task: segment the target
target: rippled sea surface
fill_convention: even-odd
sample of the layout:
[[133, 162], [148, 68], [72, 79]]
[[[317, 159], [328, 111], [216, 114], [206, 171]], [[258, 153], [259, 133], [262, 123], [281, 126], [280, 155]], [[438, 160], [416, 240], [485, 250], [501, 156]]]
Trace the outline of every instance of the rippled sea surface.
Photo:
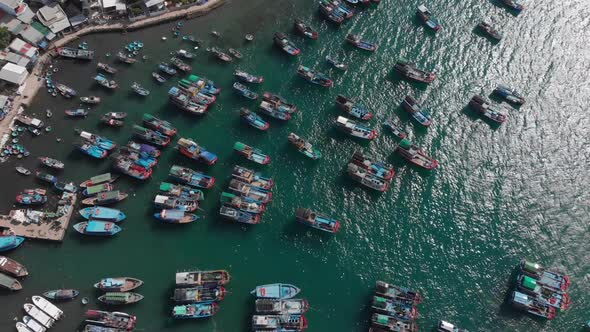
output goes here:
[[[590, 210], [587, 175], [590, 168], [590, 75], [590, 11], [585, 1], [525, 1], [526, 10], [517, 17], [493, 1], [431, 1], [426, 4], [445, 26], [437, 35], [425, 30], [413, 16], [418, 1], [383, 0], [380, 5], [361, 10], [352, 20], [337, 29], [318, 17], [315, 1], [232, 1], [210, 15], [184, 23], [183, 32], [195, 34], [209, 45], [240, 48], [245, 56], [238, 64], [222, 65], [198, 49], [192, 72], [211, 78], [224, 89], [214, 108], [201, 119], [182, 114], [167, 103], [166, 91], [173, 82], [158, 87], [150, 75], [155, 63], [168, 58], [171, 51], [189, 46], [170, 36], [173, 23], [132, 33], [86, 36], [100, 61], [129, 41], [141, 40], [151, 60], [128, 67], [117, 63], [120, 72], [114, 77], [121, 86], [113, 95], [94, 85], [95, 64], [59, 60], [55, 79], [77, 89], [81, 95], [98, 94], [104, 101], [84, 120], [63, 119], [62, 110], [78, 104], [41, 92], [28, 112], [43, 116], [45, 108], [54, 110], [51, 135], [23, 140], [34, 156], [50, 155], [67, 162], [61, 178], [79, 182], [109, 169], [110, 161], [92, 161], [73, 150], [74, 126], [112, 138], [122, 145], [129, 139], [131, 126], [147, 111], [175, 123], [181, 136], [193, 138], [220, 156], [219, 163], [207, 169], [181, 158], [172, 147], [167, 148], [150, 181], [139, 184], [126, 178], [116, 183], [119, 189], [130, 192], [130, 198], [116, 206], [129, 214], [122, 233], [111, 239], [84, 239], [70, 229], [63, 244], [29, 241], [8, 256], [23, 262], [31, 272], [22, 292], [2, 295], [1, 331], [10, 331], [30, 296], [54, 288], [76, 288], [94, 300], [93, 282], [104, 276], [133, 276], [144, 280], [145, 301], [121, 310], [138, 315], [140, 331], [248, 331], [254, 302], [249, 291], [258, 284], [287, 281], [301, 287], [312, 308], [308, 314], [309, 331], [367, 331], [370, 317], [368, 305], [376, 279], [417, 288], [426, 298], [419, 308], [421, 330], [431, 331], [438, 319], [446, 319], [472, 331], [577, 331], [590, 317], [588, 221]], [[258, 169], [275, 180], [274, 198], [261, 225], [248, 228], [218, 219], [218, 199], [236, 162], [247, 165], [230, 150], [236, 139], [258, 147], [271, 156], [271, 164]], [[522, 257], [565, 270], [572, 280], [572, 307], [548, 323], [514, 311], [505, 303], [515, 277], [515, 267]], [[185, 227], [163, 227], [152, 218], [151, 200], [172, 164], [192, 166], [218, 178], [217, 186], [206, 193], [201, 222]], [[210, 320], [180, 323], [169, 318], [174, 272], [191, 268], [230, 270], [233, 278], [219, 314]], [[231, 88], [235, 66], [266, 77], [258, 92], [272, 91], [297, 104], [299, 111], [288, 124], [272, 122], [268, 132], [258, 132], [238, 122], [238, 108], [258, 106], [236, 96]], [[380, 136], [371, 143], [359, 143], [333, 130], [332, 123], [339, 112], [334, 105], [335, 96], [340, 93], [362, 100], [377, 114], [372, 122]], [[343, 175], [347, 160], [356, 149], [393, 164], [397, 173], [388, 192], [379, 195], [360, 188]], [[474, 93], [488, 97], [498, 82], [518, 88], [527, 98], [527, 104], [511, 111], [508, 122], [496, 129], [465, 107]], [[411, 167], [393, 153], [397, 140], [380, 126], [386, 118], [398, 118], [414, 142], [440, 161], [440, 167], [430, 173]], [[309, 207], [343, 220], [341, 232], [332, 237], [297, 224], [293, 218], [296, 207]], [[439, 75], [434, 83], [426, 86], [407, 83], [392, 73], [392, 65], [402, 56]], [[429, 129], [418, 128], [398, 106], [405, 94], [415, 95], [430, 111], [435, 122]], [[9, 210], [17, 190], [37, 185], [32, 178], [16, 177], [13, 160], [2, 167], [4, 212]], [[327, 72], [335, 79], [335, 88], [325, 89], [307, 84], [294, 74], [299, 63]], [[307, 138], [321, 150], [324, 159], [313, 163], [294, 151], [285, 138], [290, 131]], [[287, 31], [302, 49], [300, 58], [291, 60], [271, 46], [274, 31]], [[84, 309], [97, 307], [97, 302], [84, 307], [78, 301], [62, 305], [68, 316], [54, 330], [74, 331], [82, 321]], [[381, 44], [376, 54], [365, 54], [344, 44], [344, 37], [352, 31]], [[98, 125], [101, 113], [120, 110], [130, 113], [126, 126], [119, 130]], [[293, 18], [302, 17], [321, 32], [319, 41], [305, 40], [292, 32]], [[473, 31], [480, 20], [491, 21], [505, 34], [497, 45]], [[351, 64], [346, 74], [330, 70], [323, 59], [329, 54]], [[128, 88], [134, 80], [142, 83], [153, 92], [146, 100], [134, 97]], [[247, 45], [242, 39], [246, 32], [256, 33], [256, 41]], [[208, 34], [214, 28], [224, 36], [217, 41]], [[21, 163], [34, 170], [37, 161], [31, 158]]]

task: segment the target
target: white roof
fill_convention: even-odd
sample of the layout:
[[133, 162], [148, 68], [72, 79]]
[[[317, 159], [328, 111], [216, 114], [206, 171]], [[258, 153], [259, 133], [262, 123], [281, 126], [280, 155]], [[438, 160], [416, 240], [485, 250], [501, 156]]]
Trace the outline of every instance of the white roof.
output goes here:
[[0, 95], [0, 109], [4, 109], [5, 106], [8, 101], [8, 96], [2, 95]]
[[6, 63], [0, 71], [0, 79], [16, 84], [20, 85], [24, 82], [28, 74], [27, 68], [11, 63]]
[[57, 33], [69, 27], [70, 23], [65, 13], [61, 7], [57, 3], [53, 3], [43, 7], [39, 9], [37, 13], [37, 17], [41, 23], [49, 28], [53, 33]]
[[166, 202], [168, 198], [167, 196], [159, 195], [157, 195], [154, 200], [155, 203], [161, 203], [159, 204]]
[[115, 7], [117, 0], [102, 0], [102, 7], [105, 8]]
[[164, 0], [146, 0], [145, 3], [146, 7], [150, 7], [158, 5], [164, 3]]

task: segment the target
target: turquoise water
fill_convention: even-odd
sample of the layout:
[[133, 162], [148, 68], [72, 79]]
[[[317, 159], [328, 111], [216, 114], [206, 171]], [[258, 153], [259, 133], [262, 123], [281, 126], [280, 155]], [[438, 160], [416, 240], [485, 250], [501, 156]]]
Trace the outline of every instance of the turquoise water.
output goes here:
[[[473, 331], [575, 331], [588, 319], [588, 229], [589, 197], [584, 184], [589, 163], [589, 119], [585, 108], [590, 102], [588, 34], [587, 6], [580, 0], [566, 4], [544, 1], [526, 3], [527, 9], [517, 18], [493, 2], [434, 1], [426, 4], [442, 22], [444, 29], [434, 36], [413, 19], [417, 1], [402, 3], [387, 0], [361, 13], [338, 29], [319, 19], [315, 2], [261, 1], [233, 1], [208, 16], [185, 22], [183, 29], [216, 46], [239, 47], [245, 57], [238, 64], [222, 65], [199, 49], [192, 71], [216, 81], [224, 90], [211, 112], [201, 118], [184, 115], [168, 104], [166, 93], [171, 82], [160, 88], [150, 77], [154, 64], [169, 57], [168, 52], [189, 46], [171, 37], [169, 24], [125, 35], [109, 34], [85, 37], [100, 59], [132, 40], [144, 41], [150, 61], [127, 67], [117, 63], [120, 72], [114, 77], [121, 87], [112, 95], [92, 83], [96, 65], [59, 60], [56, 79], [76, 88], [81, 95], [95, 94], [104, 99], [86, 120], [62, 119], [61, 112], [78, 104], [41, 92], [28, 112], [42, 115], [48, 107], [56, 114], [48, 122], [55, 128], [52, 134], [24, 141], [34, 156], [49, 154], [67, 162], [61, 178], [79, 182], [109, 169], [110, 161], [93, 161], [73, 150], [74, 127], [96, 132], [125, 144], [130, 137], [130, 128], [146, 111], [175, 123], [181, 137], [191, 137], [221, 157], [212, 168], [191, 163], [167, 147], [151, 180], [143, 184], [123, 178], [116, 186], [132, 195], [117, 206], [129, 214], [122, 233], [112, 239], [87, 239], [69, 231], [63, 244], [29, 241], [9, 255], [27, 265], [31, 273], [20, 293], [2, 295], [1, 327], [9, 331], [29, 296], [60, 287], [78, 288], [84, 296], [97, 297], [91, 285], [103, 276], [135, 276], [147, 283], [139, 290], [147, 299], [123, 310], [138, 315], [140, 331], [248, 331], [254, 302], [249, 291], [258, 284], [282, 281], [298, 284], [313, 307], [307, 315], [311, 331], [366, 331], [370, 317], [368, 307], [375, 279], [418, 288], [426, 299], [420, 306], [420, 329], [430, 331], [438, 319], [446, 319]], [[217, 217], [218, 199], [236, 162], [250, 167], [230, 150], [236, 139], [258, 147], [272, 157], [270, 165], [256, 168], [275, 179], [274, 199], [264, 216], [265, 223], [252, 227], [231, 224]], [[565, 270], [572, 280], [572, 308], [547, 323], [513, 311], [504, 304], [514, 277], [514, 269], [521, 256]], [[181, 164], [205, 171], [219, 180], [215, 188], [206, 192], [201, 223], [179, 227], [162, 226], [151, 217], [153, 197], [172, 164]], [[169, 318], [174, 272], [192, 268], [229, 270], [233, 277], [219, 313], [213, 319], [196, 322], [176, 322]], [[272, 91], [297, 104], [299, 111], [288, 124], [272, 122], [268, 132], [259, 132], [240, 123], [237, 113], [240, 107], [256, 108], [257, 104], [238, 98], [231, 89], [235, 66], [265, 76], [265, 82], [257, 91]], [[332, 123], [339, 113], [333, 102], [338, 93], [362, 99], [377, 114], [371, 122], [379, 131], [379, 137], [371, 143], [358, 143], [333, 130]], [[510, 84], [523, 92], [528, 103], [511, 113], [508, 122], [496, 129], [489, 126], [465, 107], [473, 94], [489, 95], [497, 83]], [[344, 177], [345, 164], [355, 149], [394, 164], [397, 173], [388, 192], [378, 194], [362, 189]], [[393, 153], [396, 140], [382, 129], [380, 123], [388, 117], [399, 118], [413, 140], [441, 163], [434, 172], [423, 172], [408, 165]], [[296, 207], [309, 207], [343, 220], [341, 231], [336, 235], [320, 234], [293, 221]], [[424, 87], [399, 80], [390, 69], [401, 56], [416, 61], [420, 67], [436, 71], [438, 79]], [[405, 94], [416, 95], [431, 112], [435, 123], [425, 131], [412, 123], [398, 105]], [[294, 73], [299, 62], [331, 74], [337, 84], [330, 90], [307, 84]], [[14, 176], [13, 160], [3, 167], [5, 211], [19, 189], [36, 185], [33, 179]], [[285, 138], [292, 131], [311, 140], [322, 152], [323, 159], [314, 163], [293, 150]], [[298, 59], [289, 59], [271, 45], [274, 31], [290, 32], [303, 53]], [[83, 311], [98, 304], [65, 303], [66, 318], [55, 331], [74, 331], [82, 321]], [[381, 44], [376, 54], [365, 54], [344, 44], [345, 35], [353, 31]], [[321, 32], [318, 42], [306, 40], [292, 34], [292, 19], [299, 16], [309, 21]], [[472, 31], [480, 20], [491, 17], [505, 37], [496, 45]], [[111, 110], [130, 113], [124, 129], [100, 127], [100, 115]], [[351, 65], [346, 74], [330, 70], [323, 60], [330, 53]], [[153, 91], [145, 100], [133, 95], [128, 87], [136, 80]], [[249, 45], [242, 41], [244, 33], [255, 32], [256, 40]], [[37, 162], [31, 157], [22, 164], [34, 170]], [[224, 36], [214, 41], [208, 32], [215, 29]]]

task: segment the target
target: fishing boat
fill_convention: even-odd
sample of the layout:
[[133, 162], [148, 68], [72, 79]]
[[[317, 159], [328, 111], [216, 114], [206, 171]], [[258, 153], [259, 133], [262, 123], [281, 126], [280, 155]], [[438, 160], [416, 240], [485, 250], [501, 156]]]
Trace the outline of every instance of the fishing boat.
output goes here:
[[258, 286], [253, 290], [250, 293], [258, 298], [279, 299], [290, 299], [296, 296], [301, 290], [297, 287], [290, 284], [277, 283], [273, 284], [270, 284]]
[[373, 174], [368, 171], [364, 168], [362, 168], [352, 162], [347, 165], [347, 173], [349, 177], [364, 186], [371, 189], [383, 192], [389, 189], [389, 181], [383, 178]]
[[407, 133], [405, 133], [403, 129], [391, 119], [389, 119], [384, 122], [383, 126], [387, 128], [397, 137], [401, 139], [403, 139], [407, 137]]
[[55, 319], [54, 319], [40, 309], [34, 305], [29, 303], [25, 303], [23, 306], [24, 311], [30, 316], [35, 319], [38, 323], [42, 324], [43, 326], [47, 328], [51, 328], [55, 323]]
[[73, 145], [80, 151], [90, 156], [98, 159], [102, 159], [106, 157], [108, 155], [108, 151], [101, 148], [88, 142], [84, 142], [80, 143], [77, 143]]
[[13, 291], [21, 290], [22, 289], [22, 285], [18, 280], [11, 277], [2, 273], [0, 273], [0, 288], [2, 288]]
[[266, 190], [240, 181], [236, 179], [231, 179], [229, 186], [229, 191], [239, 195], [247, 200], [252, 201], [259, 203], [269, 203], [272, 199], [272, 193]]
[[158, 65], [158, 70], [165, 73], [169, 75], [175, 75], [177, 72], [177, 70], [171, 67], [168, 63], [162, 62]]
[[500, 0], [500, 2], [510, 9], [515, 11], [516, 13], [520, 13], [524, 8], [524, 6], [516, 1], [512, 0]]
[[374, 139], [377, 135], [376, 131], [370, 127], [359, 124], [345, 117], [339, 116], [336, 121], [336, 128], [349, 135], [355, 137], [370, 140]]
[[301, 153], [309, 158], [317, 160], [321, 158], [321, 152], [317, 149], [312, 146], [309, 142], [303, 139], [294, 133], [290, 133], [288, 136], [288, 141]]
[[378, 162], [373, 160], [367, 156], [363, 155], [361, 152], [355, 151], [351, 158], [351, 162], [356, 165], [368, 171], [368, 172], [386, 180], [390, 180], [395, 174], [395, 172], [392, 165], [386, 164], [388, 163]]
[[21, 166], [17, 166], [16, 168], [15, 166], [15, 170], [20, 174], [27, 176], [31, 174], [31, 171], [27, 169], [26, 168]]
[[85, 181], [79, 185], [79, 187], [84, 188], [91, 186], [93, 186], [104, 183], [111, 183], [115, 182], [118, 178], [119, 177], [110, 173], [104, 173], [99, 175], [91, 177], [90, 179]]
[[337, 95], [336, 99], [336, 103], [339, 108], [351, 116], [357, 119], [366, 121], [373, 118], [373, 113], [365, 106], [354, 102], [353, 100], [342, 95]]
[[243, 55], [237, 50], [233, 48], [229, 48], [228, 51], [231, 55], [232, 56], [237, 59], [242, 59]]
[[381, 314], [377, 313], [374, 313], [371, 318], [372, 326], [377, 327], [384, 328], [388, 331], [410, 332], [414, 332], [418, 331], [418, 327], [414, 321], [403, 321], [391, 316]]
[[266, 314], [296, 315], [301, 315], [308, 311], [310, 306], [308, 302], [304, 299], [257, 299], [255, 302], [255, 308], [257, 313]]
[[477, 28], [488, 36], [492, 38], [497, 41], [501, 40], [502, 39], [502, 35], [490, 24], [486, 22], [482, 22], [478, 23]]
[[48, 157], [38, 157], [39, 161], [44, 165], [50, 168], [61, 170], [65, 167], [64, 163], [58, 160]]
[[261, 113], [271, 117], [278, 120], [287, 121], [291, 119], [291, 114], [287, 111], [280, 108], [267, 101], [262, 101], [258, 109], [262, 112]]
[[114, 80], [110, 80], [105, 77], [104, 75], [100, 74], [99, 74], [95, 76], [94, 79], [98, 84], [109, 89], [114, 89], [118, 87], [118, 85]]
[[16, 277], [24, 277], [28, 275], [28, 272], [24, 265], [14, 260], [4, 256], [0, 256], [0, 273], [7, 274]]
[[177, 128], [173, 127], [171, 123], [167, 121], [158, 118], [148, 113], [144, 113], [142, 120], [145, 127], [159, 132], [167, 136], [174, 136], [177, 132]]
[[175, 57], [171, 57], [170, 61], [175, 67], [184, 72], [190, 72], [192, 69], [192, 67], [181, 60]]
[[150, 169], [158, 164], [158, 159], [157, 159], [146, 154], [134, 150], [126, 147], [124, 147], [119, 150], [119, 153], [115, 157], [115, 159], [128, 160], [132, 161], [136, 164], [146, 169]]
[[104, 115], [109, 117], [115, 119], [121, 120], [127, 117], [127, 113], [125, 112], [107, 112], [109, 113], [105, 113]]
[[242, 81], [248, 83], [259, 83], [257, 84], [264, 82], [264, 77], [262, 76], [257, 76], [247, 73], [247, 72], [236, 69], [234, 72], [234, 76], [241, 80]]
[[250, 90], [244, 85], [240, 83], [236, 82], [233, 85], [234, 90], [240, 95], [251, 100], [255, 100], [258, 98], [258, 94]]
[[82, 200], [82, 204], [87, 205], [101, 205], [112, 204], [123, 200], [128, 197], [128, 194], [122, 192], [118, 191], [112, 191], [99, 193], [97, 196], [88, 198]]
[[217, 313], [219, 309], [218, 305], [214, 302], [205, 302], [201, 303], [198, 303], [182, 305], [173, 307], [172, 314], [173, 318], [178, 319], [194, 319], [207, 318], [213, 316]]
[[376, 281], [375, 293], [380, 296], [399, 301], [403, 301], [405, 303], [409, 303], [415, 306], [422, 302], [422, 296], [416, 291], [405, 287], [393, 285], [382, 281]]
[[539, 317], [545, 318], [550, 320], [554, 318], [556, 314], [556, 309], [548, 304], [545, 300], [534, 297], [517, 291], [513, 291], [510, 298], [510, 304], [517, 309], [522, 310], [529, 313]]
[[80, 108], [78, 109], [68, 109], [64, 111], [66, 115], [70, 116], [71, 117], [84, 117], [88, 115], [89, 111], [85, 109]]
[[119, 226], [112, 222], [96, 221], [81, 222], [73, 226], [74, 229], [81, 234], [87, 235], [98, 236], [112, 236], [118, 233], [122, 230]]
[[269, 190], [273, 188], [274, 182], [272, 178], [265, 177], [260, 174], [253, 171], [244, 167], [236, 165], [232, 172], [232, 177], [240, 181], [241, 182], [249, 184], [251, 186], [259, 188], [265, 190]]
[[54, 176], [50, 174], [39, 171], [36, 171], [36, 177], [40, 180], [51, 183], [52, 184], [56, 182], [57, 182], [57, 178]]
[[485, 118], [499, 124], [503, 123], [507, 120], [508, 116], [506, 113], [506, 109], [497, 105], [493, 105], [482, 97], [478, 95], [474, 95], [470, 101], [469, 106], [475, 110]]
[[88, 220], [95, 220], [102, 221], [119, 222], [125, 219], [126, 215], [121, 211], [116, 209], [108, 208], [101, 206], [92, 206], [94, 207], [89, 207], [82, 209], [78, 211], [80, 215], [84, 218]]
[[303, 65], [299, 65], [298, 70], [298, 75], [303, 78], [307, 81], [311, 83], [319, 85], [325, 87], [332, 87], [334, 84], [333, 80], [326, 75], [320, 72], [315, 71]]
[[46, 189], [36, 188], [38, 189], [27, 189], [17, 195], [16, 198], [17, 203], [25, 205], [41, 205], [47, 202]]
[[540, 299], [544, 299], [550, 306], [560, 310], [565, 310], [569, 308], [571, 301], [569, 295], [561, 290], [557, 291], [551, 288], [547, 288], [541, 283], [534, 278], [524, 274], [520, 274], [517, 276], [516, 289], [520, 292]]
[[342, 71], [346, 71], [348, 69], [348, 65], [344, 63], [340, 62], [333, 58], [329, 56], [326, 56], [326, 61], [333, 67]]
[[156, 146], [163, 147], [167, 146], [171, 142], [171, 138], [159, 132], [146, 128], [142, 127], [138, 125], [133, 125], [133, 135], [136, 137]]
[[416, 14], [417, 16], [422, 22], [424, 24], [429, 28], [435, 31], [435, 32], [441, 29], [443, 27], [427, 8], [423, 5], [419, 5], [417, 8]]
[[345, 21], [346, 17], [339, 11], [338, 11], [336, 7], [326, 2], [320, 1], [319, 6], [319, 13], [333, 23], [339, 25]]
[[180, 138], [177, 144], [176, 148], [181, 154], [186, 156], [194, 160], [200, 161], [208, 165], [213, 165], [217, 162], [218, 158], [215, 154], [208, 151], [203, 147], [199, 145], [191, 139], [187, 138]]
[[275, 33], [273, 38], [274, 42], [274, 44], [278, 46], [279, 48], [289, 55], [294, 56], [298, 55], [301, 52], [300, 49], [295, 46], [295, 44], [290, 41], [285, 33], [281, 33], [277, 32], [278, 33]]
[[148, 96], [150, 93], [150, 91], [146, 89], [138, 83], [137, 82], [133, 82], [132, 86], [131, 84], [131, 89], [136, 93], [141, 96]]
[[102, 192], [111, 191], [115, 188], [115, 187], [108, 183], [105, 183], [94, 186], [90, 186], [86, 188], [82, 191], [83, 196], [87, 197], [96, 195]]
[[117, 59], [122, 62], [128, 64], [133, 64], [137, 62], [137, 59], [134, 58], [130, 55], [128, 55], [123, 52], [119, 51], [117, 54]]
[[63, 311], [53, 304], [46, 299], [40, 296], [36, 295], [32, 296], [32, 301], [35, 306], [36, 306], [55, 320], [57, 321], [57, 320], [61, 319], [64, 315]]
[[296, 220], [301, 223], [323, 231], [331, 233], [337, 233], [340, 227], [340, 222], [332, 218], [330, 218], [317, 212], [313, 211], [309, 209], [298, 208], [296, 212]]
[[429, 83], [433, 82], [436, 77], [434, 73], [424, 71], [417, 68], [414, 64], [402, 59], [397, 62], [394, 66], [394, 70], [406, 78], [412, 80], [424, 83]]
[[42, 294], [47, 298], [56, 301], [65, 301], [73, 299], [79, 295], [79, 291], [74, 289], [56, 289], [58, 290], [53, 290], [45, 292]]
[[115, 328], [127, 331], [131, 331], [135, 328], [137, 319], [136, 317], [122, 312], [111, 312], [95, 310], [88, 310], [85, 314], [87, 323], [96, 324], [102, 326]]
[[494, 93], [499, 96], [503, 98], [507, 101], [513, 104], [517, 105], [521, 105], [525, 103], [525, 98], [519, 93], [516, 90], [503, 85], [499, 85], [494, 89]]
[[413, 97], [407, 95], [402, 102], [401, 106], [404, 110], [410, 114], [413, 119], [423, 126], [427, 127], [431, 125], [432, 121], [429, 113], [424, 109], [421, 106]]
[[227, 284], [231, 279], [230, 274], [225, 270], [210, 270], [208, 271], [198, 271], [180, 272], [176, 273], [175, 278], [176, 286], [181, 287], [186, 287], [205, 286], [209, 288], [220, 286]]
[[254, 331], [303, 331], [308, 327], [307, 319], [302, 315], [252, 315], [252, 325]]
[[80, 100], [82, 103], [87, 104], [99, 104], [101, 101], [100, 97], [94, 96], [88, 96], [86, 97], [81, 97]]
[[114, 74], [117, 73], [118, 70], [114, 67], [104, 63], [99, 62], [97, 65], [98, 68], [110, 74]]
[[255, 113], [245, 108], [241, 108], [240, 111], [240, 117], [242, 121], [255, 128], [263, 131], [268, 129], [270, 125], [261, 117]]
[[169, 175], [176, 180], [183, 184], [187, 184], [199, 188], [203, 188], [208, 189], [212, 187], [215, 182], [215, 178], [207, 175], [203, 173], [195, 171], [191, 169], [175, 165], [173, 165], [170, 170]]
[[293, 104], [289, 103], [283, 98], [277, 95], [273, 94], [269, 92], [264, 92], [263, 96], [263, 100], [269, 103], [280, 110], [283, 111], [290, 113], [293, 113], [297, 111], [297, 107]]
[[153, 146], [148, 144], [135, 142], [130, 140], [127, 144], [127, 148], [133, 150], [151, 157], [157, 158], [161, 155], [161, 151], [157, 149], [157, 148]]
[[118, 120], [109, 116], [106, 114], [104, 114], [101, 118], [101, 122], [107, 125], [114, 127], [121, 127], [124, 125], [124, 121], [120, 120]]
[[154, 204], [156, 208], [165, 209], [173, 209], [184, 212], [191, 212], [195, 211], [198, 207], [198, 202], [196, 201], [182, 198], [178, 198], [170, 197], [163, 195], [156, 195], [154, 199]]
[[551, 290], [555, 292], [565, 292], [569, 287], [571, 282], [569, 277], [563, 273], [558, 271], [546, 269], [540, 265], [524, 259], [520, 261], [519, 267], [521, 272], [526, 275], [536, 279], [536, 282], [546, 288]]
[[346, 37], [346, 41], [350, 44], [360, 49], [373, 52], [377, 50], [378, 49], [378, 45], [377, 44], [363, 39], [360, 35], [352, 34], [348, 34]]
[[442, 320], [439, 320], [437, 327], [437, 332], [468, 332], [467, 330], [459, 328], [455, 325], [446, 321]]
[[247, 145], [241, 142], [236, 142], [233, 147], [234, 151], [241, 155], [247, 159], [259, 164], [264, 165], [270, 163], [270, 157], [264, 153], [260, 150]]
[[82, 332], [124, 332], [125, 330], [108, 327], [99, 326], [97, 325], [87, 324]]
[[140, 294], [131, 292], [107, 292], [98, 298], [99, 301], [107, 305], [119, 305], [132, 304], [138, 302], [144, 298], [144, 296]]
[[72, 182], [63, 182], [59, 181], [55, 183], [54, 184], [54, 188], [59, 191], [62, 192], [77, 193], [78, 189], [78, 187]]
[[222, 205], [219, 211], [220, 215], [226, 219], [241, 223], [250, 224], [258, 224], [262, 218], [259, 214], [255, 214], [243, 211], [226, 205]]
[[379, 296], [373, 296], [371, 304], [371, 308], [380, 313], [387, 315], [404, 322], [410, 321], [414, 321], [418, 316], [418, 312], [415, 306], [410, 304]]
[[242, 211], [247, 212], [253, 214], [259, 214], [265, 212], [265, 205], [256, 201], [230, 193], [226, 192], [222, 192], [222, 194], [220, 198], [220, 202], [224, 205], [241, 210]]
[[167, 81], [167, 79], [165, 77], [161, 75], [156, 72], [152, 72], [152, 77], [159, 83], [163, 83]]
[[82, 139], [99, 147], [104, 150], [109, 151], [110, 151], [116, 148], [117, 144], [113, 141], [107, 138], [100, 136], [94, 134], [86, 131], [81, 131], [79, 135]]
[[[26, 332], [46, 332], [47, 330], [48, 329], [31, 317], [27, 315], [26, 314], [23, 318], [23, 323], [25, 326], [24, 328]], [[18, 323], [20, 322], [17, 322], [17, 331], [18, 329]]]
[[80, 49], [65, 47], [57, 47], [56, 50], [57, 54], [63, 57], [68, 58], [78, 59], [85, 60], [92, 60], [94, 56], [94, 51], [90, 50]]
[[181, 49], [177, 51], [176, 52], [175, 54], [183, 58], [188, 59], [193, 59], [195, 56], [196, 55], [183, 49]]
[[211, 54], [212, 54], [218, 59], [224, 62], [232, 62], [233, 60], [233, 58], [229, 55], [214, 47], [210, 49]]
[[182, 224], [191, 223], [200, 218], [194, 214], [187, 213], [183, 210], [179, 210], [176, 206], [174, 209], [164, 209], [159, 212], [154, 214], [155, 218], [165, 223], [178, 224]]
[[14, 117], [15, 121], [20, 123], [26, 126], [29, 126], [34, 128], [39, 129], [43, 128], [44, 124], [40, 119], [30, 117], [23, 114], [19, 114]]
[[172, 300], [177, 303], [196, 303], [214, 301], [219, 301], [223, 300], [226, 294], [226, 289], [222, 286], [218, 286], [210, 288], [208, 287], [199, 286], [194, 288], [178, 288], [174, 290], [174, 294]]
[[165, 182], [161, 182], [159, 187], [159, 191], [169, 196], [177, 197], [199, 201], [204, 200], [204, 193], [200, 190], [187, 186], [173, 184]]
[[438, 166], [438, 161], [430, 157], [419, 148], [411, 143], [408, 139], [404, 139], [397, 145], [396, 151], [401, 154], [402, 157], [411, 163], [415, 165], [423, 168], [428, 170], [432, 170]]
[[139, 279], [135, 278], [127, 277], [116, 277], [114, 278], [104, 278], [95, 283], [94, 287], [102, 291], [107, 292], [128, 292], [136, 289], [143, 285], [143, 281]]
[[314, 30], [311, 26], [307, 24], [302, 20], [300, 18], [296, 18], [294, 22], [294, 28], [301, 34], [306, 37], [310, 39], [316, 40], [319, 36], [318, 32]]

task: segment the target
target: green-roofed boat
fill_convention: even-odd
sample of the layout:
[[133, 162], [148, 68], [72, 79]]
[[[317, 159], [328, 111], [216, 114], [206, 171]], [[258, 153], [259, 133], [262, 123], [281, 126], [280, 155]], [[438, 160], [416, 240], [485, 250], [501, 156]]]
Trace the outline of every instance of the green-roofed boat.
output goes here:
[[172, 313], [172, 316], [177, 319], [192, 319], [207, 318], [212, 316], [216, 314], [219, 309], [218, 305], [214, 302], [206, 302], [202, 303], [188, 304], [186, 305], [174, 306]]
[[118, 175], [113, 175], [110, 173], [105, 173], [95, 176], [94, 176], [80, 184], [80, 188], [85, 188], [89, 186], [93, 186], [104, 183], [112, 183], [118, 179]]

